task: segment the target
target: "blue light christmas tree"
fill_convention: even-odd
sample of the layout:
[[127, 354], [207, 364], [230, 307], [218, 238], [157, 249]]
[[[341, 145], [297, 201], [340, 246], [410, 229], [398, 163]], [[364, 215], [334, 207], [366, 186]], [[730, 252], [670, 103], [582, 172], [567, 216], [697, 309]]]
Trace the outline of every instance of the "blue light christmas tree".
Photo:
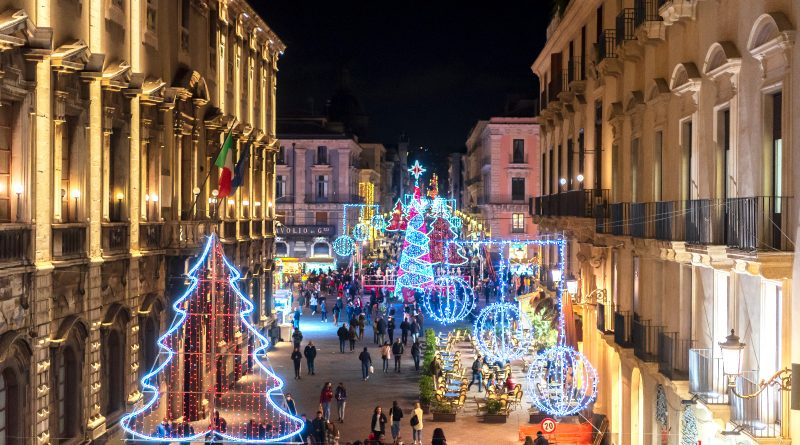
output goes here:
[[398, 300], [402, 298], [409, 302], [416, 295], [417, 291], [421, 292], [433, 283], [433, 270], [430, 259], [430, 248], [424, 218], [424, 206], [418, 181], [419, 177], [425, 170], [417, 161], [409, 170], [416, 180], [413, 197], [408, 210], [408, 222], [400, 258], [393, 297]]
[[269, 342], [250, 322], [254, 304], [239, 289], [240, 272], [226, 259], [218, 238], [211, 234], [198, 260], [188, 272], [186, 292], [173, 304], [175, 316], [170, 327], [158, 340], [159, 354], [150, 371], [141, 380], [142, 396], [120, 422], [128, 438], [133, 440], [176, 443], [202, 442], [208, 439], [226, 443], [243, 442], [250, 444], [283, 443], [291, 442], [303, 428], [303, 421], [281, 407], [283, 382], [268, 364], [266, 354]]

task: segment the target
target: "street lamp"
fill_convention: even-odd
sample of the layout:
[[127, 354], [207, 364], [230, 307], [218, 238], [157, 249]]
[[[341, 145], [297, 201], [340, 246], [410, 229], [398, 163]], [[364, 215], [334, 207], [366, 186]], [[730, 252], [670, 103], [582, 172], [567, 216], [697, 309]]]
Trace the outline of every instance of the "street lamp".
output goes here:
[[570, 278], [566, 280], [566, 282], [567, 292], [572, 295], [576, 295], [578, 291], [578, 282], [575, 278]]
[[255, 201], [254, 204], [254, 217], [256, 218], [260, 218], [260, 212], [261, 202], [259, 201]]
[[576, 178], [576, 180], [580, 183], [582, 183], [583, 182], [585, 178], [584, 175], [580, 174], [578, 174]]
[[75, 202], [74, 209], [74, 218], [76, 222], [78, 219], [78, 201], [81, 195], [80, 190], [76, 189], [72, 189], [71, 195]]
[[216, 215], [218, 199], [218, 195], [219, 193], [217, 189], [213, 189], [211, 192], [211, 196], [212, 195], [209, 199], [210, 209], [211, 210], [210, 214], [212, 219], [214, 219]]
[[15, 183], [12, 187], [13, 191], [17, 196], [16, 217], [17, 221], [20, 221], [21, 213], [21, 195], [23, 191], [23, 187], [21, 183]]
[[741, 394], [736, 391], [736, 378], [741, 375], [742, 357], [742, 353], [747, 344], [741, 343], [733, 328], [730, 335], [726, 337], [725, 342], [720, 342], [719, 345], [722, 353], [723, 373], [727, 376], [728, 382], [727, 381], [728, 388], [734, 396], [743, 399], [751, 399], [756, 397], [767, 388], [771, 386], [777, 387], [779, 391], [791, 391], [792, 370], [789, 368], [785, 368], [774, 373], [770, 378], [761, 380], [757, 385], [757, 390], [750, 394]]

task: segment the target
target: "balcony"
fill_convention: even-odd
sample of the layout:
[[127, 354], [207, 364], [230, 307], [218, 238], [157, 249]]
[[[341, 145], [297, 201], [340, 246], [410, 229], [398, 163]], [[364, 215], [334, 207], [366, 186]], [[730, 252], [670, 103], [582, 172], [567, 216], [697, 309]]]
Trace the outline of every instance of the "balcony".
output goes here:
[[242, 220], [244, 221], [239, 221], [239, 237], [245, 239], [250, 237], [250, 221], [248, 220]]
[[681, 201], [660, 201], [655, 203], [655, 238], [659, 240], [668, 241], [683, 241], [685, 237], [684, 208], [684, 203]]
[[[757, 438], [786, 437], [783, 433], [782, 426], [788, 419], [784, 419], [784, 394], [774, 386], [769, 386], [754, 398], [746, 399], [735, 397], [731, 397], [731, 422], [742, 427], [752, 436]], [[760, 379], [758, 371], [747, 371], [736, 379], [736, 391], [740, 394], [752, 394], [758, 391]]]
[[658, 354], [659, 372], [668, 378], [675, 381], [683, 380], [687, 380], [689, 375], [689, 370], [688, 361], [689, 351], [693, 345], [693, 341], [679, 338], [677, 332], [660, 332], [658, 338]]
[[[793, 231], [787, 229], [790, 212], [791, 197], [761, 196], [763, 197], [730, 198], [726, 200], [726, 213], [724, 217], [726, 224], [727, 246], [744, 251], [753, 251], [763, 249], [769, 250], [792, 251], [794, 242]], [[724, 218], [721, 214], [718, 218]]]
[[638, 315], [634, 315], [631, 334], [634, 351], [634, 355], [644, 361], [649, 362], [658, 362], [658, 356], [659, 336], [663, 331], [663, 326], [653, 326], [651, 320], [643, 320], [639, 319]]
[[713, 357], [711, 349], [689, 349], [689, 392], [698, 396], [705, 402], [709, 404], [727, 404], [729, 398], [726, 386], [726, 379], [723, 373], [722, 359], [719, 357]]
[[163, 244], [163, 222], [144, 222], [139, 224], [139, 244], [141, 250], [148, 251], [158, 250], [162, 248]]
[[602, 32], [600, 43], [598, 41], [598, 62], [602, 62], [603, 60], [617, 58], [616, 46], [617, 38], [617, 31], [613, 29], [607, 29]]
[[65, 224], [52, 224], [52, 255], [55, 260], [67, 260], [86, 257], [86, 232], [87, 226], [83, 223], [67, 223]]
[[598, 206], [603, 207], [607, 204], [609, 190], [605, 189], [587, 189], [585, 190], [576, 190], [550, 195], [539, 196], [534, 199], [534, 213], [541, 216], [568, 216], [588, 218], [594, 217]]
[[635, 39], [635, 13], [634, 8], [623, 8], [617, 16], [616, 19], [616, 40], [615, 42], [617, 46], [621, 46], [624, 42]]
[[597, 330], [602, 334], [607, 334], [605, 323], [606, 319], [605, 318], [606, 309], [604, 304], [598, 303], [596, 306], [596, 324]]
[[724, 211], [724, 201], [717, 199], [698, 199], [696, 200], [687, 200], [685, 209], [686, 215], [685, 220], [686, 226], [685, 230], [686, 242], [690, 244], [707, 245], [723, 245], [724, 239], [724, 234], [722, 230]]
[[624, 236], [630, 235], [630, 203], [614, 203], [609, 205], [610, 217], [611, 232], [613, 235]]
[[189, 221], [170, 221], [165, 224], [166, 234], [166, 246], [170, 249], [196, 249], [201, 246], [205, 238], [210, 232], [212, 222], [206, 221], [191, 220]]
[[650, 22], [660, 22], [664, 20], [659, 13], [659, 8], [663, 0], [636, 0], [634, 7], [634, 25], [636, 29]]
[[10, 224], [4, 223], [0, 225], [0, 267], [9, 267], [26, 264], [30, 261], [30, 227], [22, 224]]
[[632, 341], [632, 319], [630, 311], [614, 312], [614, 335], [615, 343], [624, 348], [630, 348], [633, 346]]
[[630, 203], [630, 234], [635, 237], [642, 238], [654, 238], [656, 233], [655, 223], [656, 206], [654, 202], [650, 202], [646, 203]]
[[127, 253], [129, 249], [129, 224], [126, 222], [119, 222], [117, 223], [103, 223], [101, 227], [102, 231], [102, 244], [101, 244], [104, 256]]
[[330, 203], [334, 204], [357, 203], [363, 203], [363, 197], [356, 195], [340, 195], [332, 196], [328, 195], [322, 196], [312, 193], [305, 195], [305, 203], [309, 204], [318, 203]]

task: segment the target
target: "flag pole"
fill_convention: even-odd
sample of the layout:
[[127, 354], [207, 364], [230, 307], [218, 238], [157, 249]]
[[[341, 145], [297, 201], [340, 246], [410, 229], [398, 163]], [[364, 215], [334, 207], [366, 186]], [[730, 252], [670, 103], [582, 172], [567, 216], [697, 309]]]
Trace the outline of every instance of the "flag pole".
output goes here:
[[[197, 193], [194, 197], [192, 206], [190, 210], [190, 214], [192, 217], [192, 219], [196, 219], [195, 216], [195, 209], [197, 205], [197, 201], [201, 193]], [[202, 191], [203, 188], [207, 182], [210, 177], [212, 171], [212, 167], [209, 167], [206, 175], [204, 179], [198, 188]], [[228, 128], [227, 132], [229, 135], [238, 120], [235, 116]], [[217, 214], [218, 213], [220, 202], [217, 202]]]

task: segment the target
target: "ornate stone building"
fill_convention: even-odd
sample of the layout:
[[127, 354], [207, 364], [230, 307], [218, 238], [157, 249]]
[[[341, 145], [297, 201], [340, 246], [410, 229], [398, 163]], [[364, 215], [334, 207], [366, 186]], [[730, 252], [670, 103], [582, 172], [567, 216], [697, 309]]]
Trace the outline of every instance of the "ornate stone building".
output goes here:
[[[800, 360], [800, 340], [797, 334], [798, 296], [796, 254], [800, 159], [795, 150], [800, 121], [792, 105], [800, 103], [800, 48], [795, 41], [800, 5], [796, 0], [755, 1], [666, 0], [595, 0], [570, 2], [563, 14], [553, 19], [547, 31], [547, 43], [532, 66], [541, 84], [542, 194], [535, 199], [534, 213], [542, 233], [565, 233], [569, 238], [570, 273], [580, 281], [578, 315], [583, 319], [583, 351], [597, 367], [600, 378], [594, 412], [607, 415], [611, 440], [618, 445], [668, 443], [770, 443], [800, 438], [800, 412], [791, 409], [788, 394], [771, 386], [753, 398], [743, 399], [727, 389], [730, 382], [740, 394], [756, 392], [758, 382]], [[744, 344], [741, 375], [724, 375], [720, 345], [733, 328]]]
[[[275, 134], [275, 78], [282, 42], [244, 0], [9, 0], [0, 5], [0, 444], [70, 444], [101, 439], [113, 433], [128, 405], [140, 398], [138, 379], [155, 360], [157, 337], [172, 318], [171, 304], [184, 288], [183, 274], [205, 235], [218, 226], [227, 254], [244, 272], [244, 285], [258, 306], [254, 322], [267, 329], [272, 321], [271, 276], [274, 229], [274, 166], [278, 145]], [[213, 192], [218, 182], [214, 159], [229, 128], [239, 144], [252, 143], [246, 178], [219, 224]]]

